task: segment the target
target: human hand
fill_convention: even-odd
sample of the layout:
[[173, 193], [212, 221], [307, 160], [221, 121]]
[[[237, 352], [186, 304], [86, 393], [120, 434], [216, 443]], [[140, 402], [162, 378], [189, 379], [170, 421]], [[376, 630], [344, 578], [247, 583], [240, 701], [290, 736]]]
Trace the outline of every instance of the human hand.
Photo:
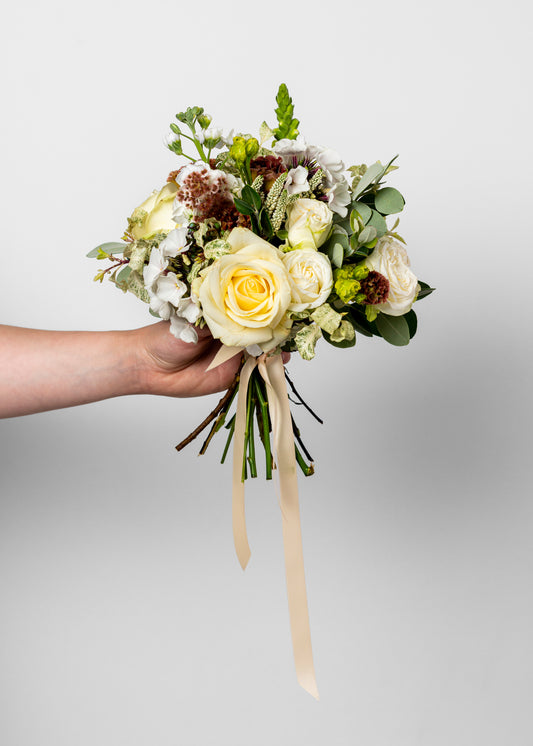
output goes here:
[[198, 343], [188, 343], [175, 338], [169, 331], [169, 323], [164, 321], [136, 330], [138, 347], [139, 373], [143, 393], [180, 397], [199, 396], [225, 390], [230, 386], [240, 366], [242, 357], [238, 354], [213, 370], [206, 370], [222, 344], [213, 338], [207, 328], [198, 329]]

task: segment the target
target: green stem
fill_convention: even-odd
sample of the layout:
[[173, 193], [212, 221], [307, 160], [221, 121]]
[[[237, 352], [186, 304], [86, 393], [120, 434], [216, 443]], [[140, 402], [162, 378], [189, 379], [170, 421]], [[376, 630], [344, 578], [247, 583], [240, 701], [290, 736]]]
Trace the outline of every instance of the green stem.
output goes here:
[[254, 383], [260, 408], [262, 425], [262, 439], [265, 451], [266, 467], [266, 480], [272, 479], [272, 460], [270, 442], [268, 403], [263, 394], [260, 381], [254, 376]]
[[296, 459], [305, 476], [310, 476], [314, 474], [314, 469], [313, 464], [307, 465], [303, 457], [295, 443], [295, 453]]
[[207, 163], [209, 161], [208, 160], [201, 144], [197, 139], [195, 129], [189, 125], [189, 128], [193, 134], [193, 138], [189, 138], [193, 141], [196, 148], [202, 160]]
[[253, 386], [249, 386], [249, 403], [247, 418], [248, 416], [248, 444], [249, 456], [248, 460], [250, 467], [250, 475], [253, 479], [257, 477], [257, 471], [255, 453], [254, 428], [255, 399], [253, 395]]
[[229, 449], [230, 444], [234, 434], [235, 426], [235, 414], [226, 427], [230, 430], [223, 453], [221, 461], [221, 465], [224, 463]]

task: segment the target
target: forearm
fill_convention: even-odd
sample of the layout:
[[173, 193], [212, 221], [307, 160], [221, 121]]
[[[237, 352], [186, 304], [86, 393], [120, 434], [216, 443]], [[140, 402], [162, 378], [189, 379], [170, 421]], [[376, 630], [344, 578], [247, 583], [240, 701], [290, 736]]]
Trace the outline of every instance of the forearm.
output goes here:
[[27, 329], [0, 325], [0, 417], [10, 417], [77, 405], [126, 394], [142, 393], [141, 375], [137, 343], [138, 331], [80, 332], [62, 332]]

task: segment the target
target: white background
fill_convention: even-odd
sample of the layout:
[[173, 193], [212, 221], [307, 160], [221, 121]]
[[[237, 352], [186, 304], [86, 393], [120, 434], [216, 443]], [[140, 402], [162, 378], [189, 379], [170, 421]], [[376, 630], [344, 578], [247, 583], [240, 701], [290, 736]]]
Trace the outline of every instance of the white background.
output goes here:
[[253, 558], [244, 576], [233, 554], [230, 519], [230, 472], [217, 464], [220, 442], [200, 461], [193, 447], [178, 455], [172, 448], [216, 402], [131, 397], [0, 423], [0, 740], [3, 746], [212, 746], [310, 746], [360, 744], [367, 746], [530, 746], [533, 736], [529, 707], [533, 682], [533, 505], [531, 495], [531, 97], [531, 13], [528, 2], [482, 2], [264, 3], [79, 2], [31, 1], [4, 8], [2, 27], [2, 134], [0, 311], [2, 323], [53, 329], [131, 328], [152, 321], [136, 298], [91, 282], [98, 264], [84, 254], [100, 242], [120, 239], [128, 215], [179, 161], [161, 143], [174, 114], [190, 105], [204, 105], [217, 124], [253, 133], [264, 118], [273, 123], [274, 96], [281, 81], [288, 83], [306, 140], [335, 147], [349, 164], [401, 156], [391, 181], [408, 199], [401, 225], [416, 274], [439, 289], [418, 307], [419, 333], [406, 349], [362, 338], [352, 351], [321, 347], [314, 363], [291, 361], [292, 378], [327, 421], [322, 428], [304, 414], [298, 419], [317, 462], [317, 476], [301, 482], [302, 517], [313, 644], [321, 700], [319, 704], [298, 687], [293, 671], [278, 506], [271, 486], [259, 480], [248, 488], [248, 519]]

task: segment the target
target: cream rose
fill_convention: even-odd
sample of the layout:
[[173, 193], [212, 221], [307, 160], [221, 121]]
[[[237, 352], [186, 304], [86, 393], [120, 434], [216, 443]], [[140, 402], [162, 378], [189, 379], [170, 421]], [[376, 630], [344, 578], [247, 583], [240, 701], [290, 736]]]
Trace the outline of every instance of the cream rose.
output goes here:
[[279, 251], [273, 246], [246, 228], [237, 227], [232, 230], [227, 239], [232, 252], [223, 256], [201, 273], [201, 284], [195, 282], [194, 291], [198, 294], [204, 317], [214, 337], [219, 339], [227, 346], [247, 347], [256, 344], [264, 351], [272, 350], [288, 336], [291, 324], [286, 312], [291, 301], [291, 292], [288, 274]]
[[156, 190], [139, 206], [134, 210], [131, 216], [128, 220], [128, 230], [134, 239], [147, 239], [158, 233], [166, 233], [175, 228], [175, 223], [172, 219], [173, 203], [177, 190], [177, 185], [171, 182], [166, 184], [159, 192]]
[[287, 310], [298, 312], [308, 309], [315, 308], [325, 303], [332, 289], [333, 279], [331, 265], [327, 257], [314, 249], [297, 249], [284, 254], [283, 261], [288, 272], [291, 291], [291, 302]]
[[410, 310], [420, 288], [416, 277], [410, 269], [410, 261], [406, 250], [403, 245], [387, 236], [380, 238], [373, 252], [365, 261], [366, 266], [382, 274], [389, 280], [390, 289], [387, 301], [381, 304], [376, 304], [376, 308], [391, 316], [402, 316]]
[[302, 198], [297, 200], [288, 209], [288, 218], [286, 224], [288, 235], [288, 242], [292, 247], [300, 249], [316, 249], [326, 242], [332, 223], [333, 213], [325, 203], [319, 200]]

